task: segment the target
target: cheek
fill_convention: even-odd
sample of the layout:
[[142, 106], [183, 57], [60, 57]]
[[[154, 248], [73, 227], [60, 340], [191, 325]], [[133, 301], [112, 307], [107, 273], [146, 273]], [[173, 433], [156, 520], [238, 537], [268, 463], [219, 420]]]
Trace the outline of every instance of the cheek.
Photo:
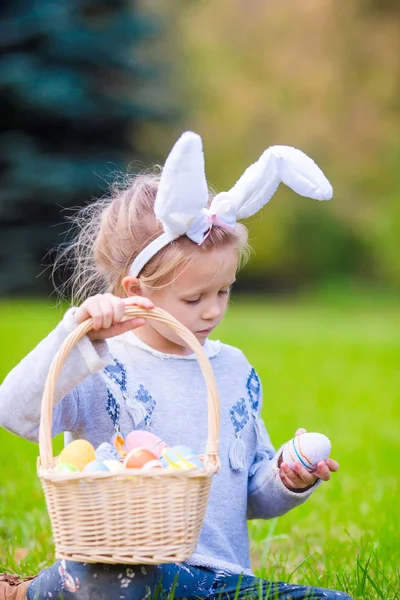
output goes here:
[[178, 309], [173, 316], [181, 323], [187, 328], [191, 331], [197, 322], [196, 315], [197, 314], [193, 307], [181, 304]]
[[[161, 308], [167, 312], [190, 330], [196, 322], [198, 314], [198, 308], [188, 305], [177, 298], [170, 296], [166, 298], [162, 293], [158, 294], [157, 293], [152, 295], [151, 299], [157, 307]], [[170, 328], [155, 321], [149, 321], [150, 326], [164, 337], [174, 343], [183, 344], [182, 340]]]
[[192, 320], [193, 321], [194, 312], [191, 306], [186, 305], [185, 303], [177, 299], [169, 299], [169, 302], [163, 302], [155, 303], [155, 305], [164, 310], [180, 322], [189, 327]]
[[184, 343], [180, 337], [169, 327], [158, 322], [152, 321], [150, 326], [156, 331], [163, 337], [168, 340], [178, 345], [184, 345]]
[[222, 296], [219, 304], [222, 315], [223, 316], [227, 309], [229, 302], [230, 299], [230, 295], [228, 294], [223, 296]]
[[[179, 302], [180, 303], [166, 305], [162, 306], [158, 305], [190, 330], [192, 330], [192, 326], [195, 320], [194, 311], [191, 307]], [[149, 321], [150, 326], [166, 339], [179, 345], [186, 345], [183, 341], [171, 328], [156, 321]]]

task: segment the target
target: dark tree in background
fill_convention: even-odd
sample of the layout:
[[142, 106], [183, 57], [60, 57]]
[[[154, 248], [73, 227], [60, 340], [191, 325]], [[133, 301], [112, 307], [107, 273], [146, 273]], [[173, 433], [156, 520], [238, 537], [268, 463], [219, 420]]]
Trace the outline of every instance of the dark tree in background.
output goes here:
[[133, 142], [136, 127], [144, 121], [168, 118], [168, 111], [162, 107], [162, 88], [158, 91], [159, 103], [137, 100], [141, 88], [161, 75], [156, 68], [139, 59], [141, 46], [146, 39], [161, 33], [158, 23], [138, 12], [131, 0], [2, 0], [0, 7], [0, 99], [1, 103], [0, 162], [0, 293], [50, 292], [51, 286], [47, 275], [36, 278], [43, 268], [43, 257], [48, 250], [61, 242], [62, 209], [83, 204], [106, 189], [103, 178], [119, 168], [126, 169], [128, 163], [141, 156]]

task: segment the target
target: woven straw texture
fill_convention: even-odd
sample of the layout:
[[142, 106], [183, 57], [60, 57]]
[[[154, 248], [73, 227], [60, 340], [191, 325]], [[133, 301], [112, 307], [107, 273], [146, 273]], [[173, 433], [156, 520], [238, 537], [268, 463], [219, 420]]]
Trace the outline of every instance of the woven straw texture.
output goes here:
[[128, 469], [115, 473], [65, 473], [52, 470], [55, 464], [51, 442], [51, 428], [54, 391], [61, 368], [75, 343], [92, 329], [92, 320], [88, 319], [69, 334], [54, 358], [49, 370], [43, 396], [39, 437], [40, 457], [38, 461], [38, 472], [42, 485], [51, 522], [55, 545], [56, 557], [83, 562], [94, 562], [132, 564], [156, 564], [185, 561], [193, 552], [199, 537], [206, 510], [213, 475], [220, 469], [218, 454], [220, 419], [218, 391], [210, 363], [197, 339], [178, 321], [164, 311], [157, 308], [150, 310], [130, 306], [125, 309], [125, 318], [142, 317], [156, 320], [171, 327], [188, 345], [195, 353], [207, 385], [208, 399], [208, 437], [204, 458], [204, 470], [196, 468], [172, 471], [159, 470], [143, 472], [136, 469]]

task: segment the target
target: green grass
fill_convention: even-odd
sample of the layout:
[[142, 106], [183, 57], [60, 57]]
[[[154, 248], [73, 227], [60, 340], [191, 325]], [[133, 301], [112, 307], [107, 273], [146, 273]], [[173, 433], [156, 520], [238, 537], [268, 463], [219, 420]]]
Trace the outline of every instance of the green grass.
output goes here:
[[[264, 390], [264, 419], [275, 446], [290, 438], [298, 427], [324, 432], [331, 438], [334, 457], [341, 463], [341, 470], [330, 483], [323, 485], [307, 503], [278, 520], [250, 523], [253, 564], [257, 574], [263, 577], [342, 589], [360, 600], [400, 598], [399, 472], [400, 372], [400, 304], [393, 300], [360, 298], [348, 302], [321, 296], [317, 300], [310, 298], [295, 303], [234, 299], [226, 318], [219, 328], [218, 338], [241, 347], [261, 376]], [[37, 446], [0, 430], [0, 568], [30, 575], [54, 561], [49, 523], [35, 469]], [[3, 376], [54, 326], [61, 316], [61, 309], [54, 309], [51, 302], [24, 302], [18, 300], [0, 304], [1, 332], [1, 372]], [[26, 558], [18, 560], [27, 551]]]

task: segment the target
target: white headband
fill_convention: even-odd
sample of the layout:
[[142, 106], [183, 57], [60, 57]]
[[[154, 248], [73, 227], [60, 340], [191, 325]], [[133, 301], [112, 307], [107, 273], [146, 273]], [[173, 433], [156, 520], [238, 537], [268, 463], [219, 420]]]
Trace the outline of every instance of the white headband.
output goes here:
[[332, 186], [314, 161], [301, 151], [295, 148], [286, 146], [273, 146], [264, 151], [259, 160], [248, 168], [233, 187], [227, 192], [222, 192], [215, 196], [208, 210], [207, 206], [209, 197], [205, 174], [204, 159], [201, 136], [187, 130], [175, 143], [164, 165], [154, 206], [155, 217], [162, 223], [164, 232], [140, 252], [130, 267], [129, 275], [137, 277], [143, 268], [156, 253], [178, 237], [185, 235], [197, 244], [201, 244], [207, 236], [213, 225], [229, 228], [233, 228], [238, 220], [249, 217], [259, 211], [270, 199], [282, 181], [300, 195], [318, 200], [329, 200], [332, 196]]

